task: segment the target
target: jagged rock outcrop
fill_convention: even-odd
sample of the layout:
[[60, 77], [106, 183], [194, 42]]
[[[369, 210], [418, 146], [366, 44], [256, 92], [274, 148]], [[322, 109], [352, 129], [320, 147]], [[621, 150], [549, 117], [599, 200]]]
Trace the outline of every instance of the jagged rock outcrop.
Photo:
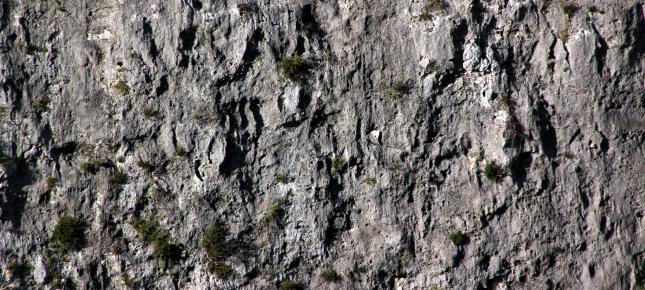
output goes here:
[[[6, 0], [0, 7], [0, 289], [275, 289], [439, 289], [639, 289], [645, 286], [644, 184], [645, 114], [645, 9], [642, 1], [542, 0], [311, 1], [111, 0], [82, 1]], [[62, 236], [80, 229], [86, 234], [70, 248]]]

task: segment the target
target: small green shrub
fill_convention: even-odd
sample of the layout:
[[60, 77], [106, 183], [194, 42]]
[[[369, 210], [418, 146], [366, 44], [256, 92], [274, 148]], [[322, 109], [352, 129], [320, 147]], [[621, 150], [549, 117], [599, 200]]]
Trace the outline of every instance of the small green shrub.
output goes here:
[[47, 53], [48, 51], [49, 50], [45, 47], [41, 47], [34, 45], [27, 45], [25, 48], [25, 53], [28, 55], [32, 55], [36, 53]]
[[574, 4], [569, 3], [567, 4], [563, 4], [562, 9], [565, 16], [566, 17], [569, 19], [579, 10], [579, 8], [578, 6]]
[[27, 277], [31, 271], [32, 271], [33, 267], [29, 262], [23, 261], [13, 261], [8, 264], [6, 268], [10, 273], [13, 276], [21, 279]]
[[500, 102], [504, 110], [505, 110], [510, 114], [512, 114], [515, 110], [516, 104], [514, 100], [512, 99], [508, 93], [501, 93], [500, 98]]
[[164, 267], [169, 264], [178, 261], [181, 257], [181, 253], [182, 251], [180, 246], [170, 242], [169, 237], [167, 232], [163, 230], [158, 226], [157, 222], [151, 219], [147, 220], [142, 220], [138, 219], [131, 222], [131, 224], [138, 233], [138, 238], [146, 242], [153, 244], [153, 255], [158, 262]]
[[455, 246], [460, 246], [464, 244], [467, 240], [467, 236], [461, 232], [459, 231], [454, 232], [450, 233], [449, 237], [452, 242]]
[[175, 153], [176, 156], [182, 157], [186, 156], [187, 152], [186, 149], [180, 146], [176, 148]]
[[157, 184], [151, 183], [150, 183], [147, 188], [146, 193], [149, 196], [154, 196], [158, 194], [163, 193], [163, 189], [160, 189]]
[[0, 165], [4, 165], [8, 164], [11, 160], [12, 159], [2, 153], [0, 153]]
[[122, 278], [125, 285], [126, 286], [129, 288], [133, 288], [135, 282], [133, 278], [128, 275], [127, 274], [127, 273], [123, 275]]
[[325, 270], [321, 272], [321, 278], [326, 282], [331, 283], [338, 282], [341, 278], [339, 274], [335, 271], [330, 269], [329, 270]]
[[635, 287], [636, 290], [645, 290], [645, 277], [641, 278], [640, 277], [640, 281], [637, 281]]
[[258, 4], [253, 3], [249, 2], [251, 3], [239, 3], [237, 6], [238, 9], [241, 15], [245, 16], [247, 15], [251, 15], [256, 12], [258, 8], [257, 5]]
[[388, 94], [391, 96], [396, 97], [404, 95], [408, 93], [409, 89], [409, 87], [406, 81], [395, 81], [388, 89]]
[[46, 96], [43, 96], [37, 99], [32, 102], [32, 107], [35, 113], [40, 114], [46, 111], [47, 107], [50, 102], [50, 98]]
[[435, 12], [440, 11], [446, 8], [446, 3], [442, 0], [428, 0], [424, 6], [421, 12], [421, 14], [416, 18], [420, 21], [430, 21], [433, 19], [433, 15], [431, 15]]
[[440, 65], [436, 60], [432, 59], [430, 60], [429, 60], [424, 70], [424, 74], [430, 74], [434, 72], [436, 72], [440, 70]]
[[100, 169], [101, 163], [99, 160], [95, 160], [90, 162], [85, 162], [81, 163], [80, 168], [80, 170], [84, 173], [97, 174]]
[[302, 76], [307, 70], [307, 66], [306, 64], [299, 55], [294, 55], [286, 58], [281, 61], [280, 68], [282, 72], [289, 80], [294, 81], [300, 80]]
[[346, 161], [340, 156], [337, 156], [333, 158], [331, 164], [331, 169], [332, 173], [341, 172], [345, 166], [346, 165]]
[[550, 6], [553, 2], [555, 0], [544, 0], [543, 3], [542, 10], [541, 8], [542, 12], [546, 12]]
[[126, 96], [129, 92], [129, 88], [126, 82], [124, 81], [119, 81], [112, 86], [112, 87], [116, 93], [117, 93], [122, 96]]
[[152, 118], [157, 116], [157, 111], [150, 107], [147, 107], [147, 106], [143, 108], [142, 113], [144, 117], [148, 118]]
[[49, 289], [77, 289], [78, 287], [74, 281], [69, 277], [63, 277], [62, 274], [58, 273], [54, 275], [52, 275], [53, 277], [49, 279], [49, 281], [47, 284]]
[[278, 183], [285, 184], [289, 182], [289, 178], [288, 175], [284, 174], [279, 174], [276, 176], [276, 180]]
[[280, 283], [279, 290], [299, 290], [300, 288], [298, 284], [291, 281], [281, 281]]
[[62, 6], [62, 4], [60, 0], [55, 0], [56, 11], [64, 13], [68, 11]]
[[168, 235], [164, 232], [159, 232], [155, 235], [155, 239], [153, 241], [153, 255], [157, 261], [161, 263], [163, 267], [169, 264], [173, 263], [177, 261], [181, 258], [181, 248], [177, 245], [169, 241]]
[[565, 151], [563, 154], [563, 156], [567, 159], [572, 159], [574, 158], [574, 154], [570, 151]]
[[513, 138], [522, 138], [525, 136], [523, 127], [519, 120], [514, 114], [510, 114], [507, 119], [506, 125], [510, 133]]
[[81, 249], [86, 245], [85, 230], [85, 223], [70, 216], [64, 215], [59, 219], [52, 236], [53, 247], [64, 254], [70, 251], [76, 251]]
[[47, 177], [46, 182], [48, 189], [53, 189], [56, 185], [58, 181], [56, 178], [52, 177]]
[[376, 184], [376, 179], [373, 177], [366, 177], [364, 181], [365, 184], [371, 186], [375, 186]]
[[112, 175], [111, 180], [112, 183], [117, 184], [124, 184], [126, 183], [128, 178], [127, 174], [121, 171], [115, 170]]
[[281, 216], [283, 212], [284, 199], [283, 198], [279, 198], [274, 201], [265, 214], [265, 220], [278, 220]]
[[598, 6], [592, 5], [588, 7], [588, 11], [591, 13], [595, 13], [604, 14], [604, 11], [599, 8]]
[[433, 18], [432, 14], [428, 13], [424, 11], [422, 11], [422, 13], [416, 18], [420, 21], [426, 22], [424, 21], [431, 21]]
[[229, 254], [226, 243], [226, 228], [220, 223], [214, 223], [204, 229], [202, 237], [201, 244], [207, 255], [210, 260], [209, 267], [218, 279], [227, 279], [232, 273], [232, 269], [225, 262]]
[[425, 6], [424, 7], [425, 10], [430, 12], [434, 12], [442, 10], [446, 8], [446, 5], [444, 1], [442, 0], [431, 0], [427, 1]]
[[226, 229], [219, 223], [214, 223], [205, 228], [203, 232], [201, 244], [203, 248], [206, 252], [209, 257], [210, 258], [216, 261], [222, 261], [226, 259], [226, 239], [225, 237], [226, 233]]
[[15, 163], [13, 158], [7, 156], [2, 153], [0, 153], [0, 167], [1, 167], [8, 171], [12, 171], [16, 169], [16, 163]]
[[137, 163], [138, 166], [144, 170], [150, 173], [154, 172], [156, 168], [156, 166], [149, 162], [143, 161], [144, 160], [139, 160]]
[[136, 219], [130, 223], [138, 233], [138, 238], [142, 240], [147, 242], [151, 242], [155, 239], [155, 235], [159, 232], [159, 227], [157, 223], [153, 220], [146, 220]]
[[484, 176], [489, 180], [494, 182], [498, 182], [502, 180], [503, 174], [503, 170], [501, 166], [499, 165], [494, 161], [490, 161], [488, 162], [487, 162], [484, 168]]
[[233, 272], [230, 266], [222, 262], [209, 262], [209, 267], [212, 273], [214, 273], [217, 278], [224, 280], [228, 279], [232, 274]]

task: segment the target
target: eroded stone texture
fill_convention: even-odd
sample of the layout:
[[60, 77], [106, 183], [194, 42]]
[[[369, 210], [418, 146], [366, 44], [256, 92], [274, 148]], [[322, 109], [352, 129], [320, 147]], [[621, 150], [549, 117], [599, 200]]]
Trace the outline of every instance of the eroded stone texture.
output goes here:
[[[634, 289], [645, 284], [644, 190], [645, 96], [645, 13], [643, 1], [446, 0], [442, 8], [433, 1], [349, 0], [294, 1], [126, 0], [7, 0], [0, 3], [0, 254], [0, 286], [44, 290], [73, 286], [77, 289], [269, 289], [288, 279], [308, 289], [567, 289]], [[203, 228], [219, 220], [227, 228], [225, 264], [232, 268], [232, 276], [221, 280], [209, 270], [209, 257], [200, 245]], [[51, 236], [58, 219], [66, 214], [85, 220], [88, 245], [81, 250], [63, 255], [52, 249]], [[153, 245], [138, 238], [132, 222], [137, 219], [154, 219], [183, 254], [175, 264], [158, 263]], [[281, 72], [282, 59], [299, 54], [306, 65], [292, 81]], [[81, 171], [82, 163], [96, 161], [100, 169], [94, 174]], [[122, 185], [112, 179], [116, 171], [128, 175]], [[490, 161], [502, 166], [491, 174], [484, 170]], [[30, 266], [20, 276], [15, 269], [19, 262]]]

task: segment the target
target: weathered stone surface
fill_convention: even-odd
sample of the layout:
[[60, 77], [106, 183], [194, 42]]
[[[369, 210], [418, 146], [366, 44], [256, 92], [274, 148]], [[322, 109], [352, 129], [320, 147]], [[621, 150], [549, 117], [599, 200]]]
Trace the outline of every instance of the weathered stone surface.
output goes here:
[[[32, 265], [24, 275], [1, 274], [0, 286], [34, 289], [211, 289], [270, 289], [289, 279], [308, 289], [568, 289], [637, 289], [645, 286], [644, 186], [645, 102], [645, 9], [642, 1], [478, 0], [414, 1], [239, 1], [129, 1], [119, 0], [79, 1], [9, 0], [0, 3], [0, 265], [6, 274], [20, 260]], [[52, 233], [60, 217], [67, 214], [84, 221], [87, 243], [83, 250], [60, 254], [52, 247]], [[135, 226], [137, 220], [155, 221], [164, 238], [180, 250], [180, 257], [163, 262], [160, 241], [145, 241]], [[224, 256], [215, 258], [204, 250], [201, 241], [204, 228], [217, 221], [226, 226]], [[283, 72], [282, 59], [299, 54], [302, 61], [291, 80]], [[218, 263], [232, 270], [227, 280], [210, 269]], [[93, 174], [83, 162], [98, 166]], [[125, 173], [126, 179], [115, 178], [115, 172]], [[486, 170], [492, 161], [501, 168]]]

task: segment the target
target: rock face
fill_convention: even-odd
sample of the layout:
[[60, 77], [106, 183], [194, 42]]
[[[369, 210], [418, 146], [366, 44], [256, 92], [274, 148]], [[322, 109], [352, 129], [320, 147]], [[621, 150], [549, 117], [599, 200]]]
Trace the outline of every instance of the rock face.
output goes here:
[[[493, 0], [363, 1], [341, 0], [300, 1], [160, 0], [5, 0], [0, 7], [0, 289], [254, 289], [494, 289], [642, 289], [645, 285], [645, 10], [642, 0]], [[63, 240], [52, 233], [71, 233], [57, 222], [64, 216], [74, 217], [84, 228], [84, 244], [79, 250], [59, 250]]]

